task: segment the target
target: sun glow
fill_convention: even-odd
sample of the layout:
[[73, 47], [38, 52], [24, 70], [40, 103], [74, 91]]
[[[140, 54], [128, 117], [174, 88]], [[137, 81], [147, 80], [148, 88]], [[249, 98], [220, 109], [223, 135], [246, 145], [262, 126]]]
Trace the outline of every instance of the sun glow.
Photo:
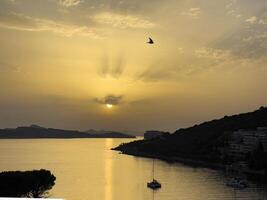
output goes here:
[[106, 104], [107, 109], [108, 108], [112, 108], [114, 106], [111, 104]]

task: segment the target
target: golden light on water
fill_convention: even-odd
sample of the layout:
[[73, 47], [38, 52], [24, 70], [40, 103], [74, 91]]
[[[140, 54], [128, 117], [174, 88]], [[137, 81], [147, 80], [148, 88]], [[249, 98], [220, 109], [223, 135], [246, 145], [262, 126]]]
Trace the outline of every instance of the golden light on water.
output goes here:
[[111, 104], [106, 104], [107, 109], [108, 108], [112, 108], [114, 106]]

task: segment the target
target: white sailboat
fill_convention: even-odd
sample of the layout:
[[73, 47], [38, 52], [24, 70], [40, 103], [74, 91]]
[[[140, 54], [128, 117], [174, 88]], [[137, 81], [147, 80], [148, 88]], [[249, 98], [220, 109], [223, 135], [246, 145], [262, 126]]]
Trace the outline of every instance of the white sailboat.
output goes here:
[[153, 175], [152, 181], [147, 183], [147, 187], [148, 187], [154, 190], [157, 189], [161, 188], [161, 184], [154, 178], [154, 158], [153, 160], [153, 167], [152, 171]]

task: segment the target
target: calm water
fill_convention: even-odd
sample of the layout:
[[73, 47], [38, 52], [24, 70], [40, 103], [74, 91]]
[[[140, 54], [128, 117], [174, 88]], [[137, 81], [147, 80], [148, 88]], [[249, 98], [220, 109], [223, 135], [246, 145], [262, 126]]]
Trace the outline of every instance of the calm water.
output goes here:
[[253, 185], [249, 188], [241, 191], [236, 191], [224, 185], [225, 177], [220, 172], [208, 169], [200, 168], [196, 169], [180, 164], [170, 164], [156, 160], [156, 178], [161, 181], [163, 187], [154, 193], [146, 187], [146, 182], [152, 178], [152, 160], [119, 154], [108, 149], [116, 146], [121, 143], [131, 141], [130, 139], [73, 139], [69, 140], [59, 139], [36, 139], [34, 140], [0, 140], [0, 170], [27, 170], [44, 168], [52, 171], [57, 178], [56, 184], [51, 192], [51, 197], [63, 197], [69, 200], [149, 200], [154, 198], [156, 200], [206, 200], [247, 199], [252, 200], [267, 199], [266, 187]]

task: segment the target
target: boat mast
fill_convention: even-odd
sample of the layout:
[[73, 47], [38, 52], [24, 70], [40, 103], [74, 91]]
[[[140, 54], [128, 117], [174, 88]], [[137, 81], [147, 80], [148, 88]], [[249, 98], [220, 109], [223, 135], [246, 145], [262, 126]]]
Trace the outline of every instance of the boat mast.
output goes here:
[[153, 181], [154, 179], [154, 158], [153, 161], [153, 169], [152, 171], [153, 175]]

